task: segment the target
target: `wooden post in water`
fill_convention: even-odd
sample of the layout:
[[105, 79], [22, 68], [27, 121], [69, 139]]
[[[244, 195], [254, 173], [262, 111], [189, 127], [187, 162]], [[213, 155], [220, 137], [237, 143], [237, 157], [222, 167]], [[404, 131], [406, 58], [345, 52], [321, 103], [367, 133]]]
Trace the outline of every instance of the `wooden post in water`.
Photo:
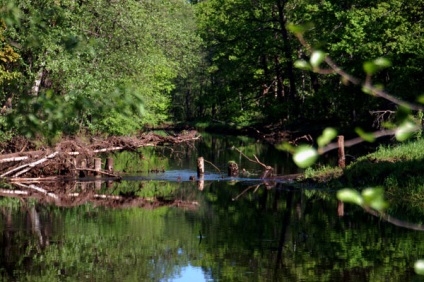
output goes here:
[[198, 178], [200, 178], [204, 176], [204, 159], [203, 157], [199, 157], [197, 160], [197, 174]]
[[114, 159], [110, 157], [106, 159], [106, 169], [105, 167], [106, 171], [107, 171], [111, 173], [113, 173], [114, 169]]
[[79, 171], [77, 169], [77, 160], [76, 158], [72, 158], [71, 161], [74, 168], [72, 175], [75, 177], [78, 177], [79, 175]]
[[202, 178], [198, 180], [197, 185], [199, 191], [203, 191], [204, 187], [204, 179]]
[[338, 138], [338, 164], [340, 168], [344, 169], [345, 167], [345, 158], [344, 141], [344, 137], [343, 135], [339, 135]]
[[[86, 159], [81, 159], [80, 166], [81, 169], [86, 169], [87, 167], [87, 163]], [[80, 170], [80, 177], [86, 177], [87, 175], [87, 171], [85, 170]]]
[[339, 217], [343, 217], [344, 215], [344, 203], [342, 201], [338, 201], [337, 212], [337, 213]]
[[101, 158], [94, 158], [94, 164], [95, 176], [97, 177], [101, 177], [101, 174], [99, 173], [101, 170], [102, 165], [101, 160]]

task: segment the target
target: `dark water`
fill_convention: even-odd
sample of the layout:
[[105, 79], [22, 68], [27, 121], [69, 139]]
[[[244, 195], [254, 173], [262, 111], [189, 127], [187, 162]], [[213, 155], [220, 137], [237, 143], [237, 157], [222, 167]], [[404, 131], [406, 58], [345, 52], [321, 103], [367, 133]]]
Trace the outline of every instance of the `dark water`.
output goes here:
[[[141, 154], [122, 153], [115, 155], [116, 169], [126, 170], [126, 177], [119, 183], [103, 183], [99, 185], [90, 183], [62, 184], [61, 189], [67, 193], [78, 193], [79, 197], [58, 202], [50, 197], [0, 197], [0, 229], [2, 233], [0, 267], [1, 278], [5, 281], [420, 281], [413, 271], [413, 263], [424, 256], [424, 233], [399, 227], [367, 213], [357, 207], [346, 204], [342, 208], [337, 201], [334, 191], [320, 190], [310, 187], [292, 188], [288, 182], [264, 183], [256, 180], [262, 168], [229, 148], [235, 146], [249, 156], [256, 154], [261, 161], [271, 166], [280, 174], [297, 173], [298, 169], [292, 166], [289, 156], [270, 147], [247, 139], [205, 136], [205, 140], [193, 146], [179, 146], [171, 148], [147, 149]], [[207, 175], [201, 191], [197, 181], [188, 181], [187, 177], [195, 174], [196, 160], [199, 155], [214, 163], [219, 169], [206, 165]], [[225, 177], [226, 162], [233, 160], [250, 173], [249, 177], [230, 179]], [[129, 196], [125, 201], [112, 199], [124, 195]], [[148, 200], [139, 202], [139, 196]], [[163, 199], [158, 205], [156, 199]], [[421, 218], [415, 213], [413, 218]], [[160, 171], [150, 173], [146, 170]]]

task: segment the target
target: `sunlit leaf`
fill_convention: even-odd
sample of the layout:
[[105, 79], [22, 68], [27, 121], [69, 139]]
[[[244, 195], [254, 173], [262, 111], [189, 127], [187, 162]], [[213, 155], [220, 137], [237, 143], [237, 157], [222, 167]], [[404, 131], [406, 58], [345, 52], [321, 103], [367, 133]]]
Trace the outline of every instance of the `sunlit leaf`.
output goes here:
[[386, 58], [381, 57], [379, 58], [378, 58], [373, 61], [375, 65], [379, 67], [380, 69], [390, 67], [392, 65], [391, 61]]
[[311, 23], [307, 23], [300, 25], [289, 23], [286, 26], [286, 27], [290, 32], [295, 33], [304, 33], [309, 30], [313, 28], [313, 24]]
[[387, 203], [384, 199], [384, 189], [380, 187], [376, 187], [378, 188], [368, 188], [363, 190], [362, 192], [362, 196], [366, 205], [378, 211], [383, 211], [386, 207], [387, 209]]
[[396, 122], [398, 123], [400, 123], [404, 122], [410, 118], [411, 114], [411, 109], [403, 106], [401, 106], [397, 109], [396, 114]]
[[375, 141], [375, 138], [373, 134], [372, 133], [368, 133], [362, 130], [361, 128], [357, 127], [356, 129], [355, 127], [355, 132], [364, 140], [368, 142], [372, 142], [371, 143]]
[[417, 99], [417, 103], [418, 102], [422, 104], [424, 104], [424, 95], [420, 95]]
[[306, 168], [314, 164], [318, 157], [318, 153], [316, 149], [310, 146], [303, 145], [296, 148], [294, 155], [293, 156], [294, 163], [301, 168]]
[[299, 69], [304, 70], [310, 70], [312, 69], [310, 64], [304, 60], [298, 60], [294, 62], [294, 66]]
[[371, 75], [377, 72], [378, 70], [378, 66], [373, 62], [366, 62], [363, 64], [363, 68], [365, 72], [369, 75]]
[[380, 57], [372, 61], [365, 62], [363, 65], [363, 68], [365, 72], [369, 75], [372, 75], [379, 71], [383, 69], [391, 66], [391, 62], [388, 59]]
[[366, 94], [373, 95], [375, 95], [371, 89], [372, 88], [366, 87], [368, 86], [363, 86], [361, 90]]
[[424, 260], [417, 260], [414, 265], [414, 269], [416, 273], [420, 275], [424, 275]]
[[342, 189], [337, 192], [337, 197], [340, 201], [345, 202], [357, 204], [357, 205], [362, 206], [364, 201], [360, 193], [357, 191], [353, 189], [345, 188], [346, 189]]
[[392, 122], [382, 122], [381, 125], [382, 127], [388, 129], [392, 129], [396, 128], [396, 125]]
[[416, 124], [411, 121], [406, 121], [403, 123], [396, 129], [395, 136], [398, 141], [404, 141], [410, 138], [417, 130], [418, 129]]
[[322, 147], [326, 145], [331, 142], [331, 140], [335, 138], [337, 135], [337, 131], [333, 128], [326, 128], [323, 132], [323, 134], [317, 138], [317, 143], [319, 147]]
[[310, 59], [310, 64], [315, 68], [319, 67], [319, 66], [324, 60], [326, 56], [326, 55], [323, 51], [317, 50], [319, 51], [314, 51]]
[[291, 144], [287, 142], [284, 142], [276, 146], [277, 149], [283, 151], [293, 152], [295, 151], [295, 147]]

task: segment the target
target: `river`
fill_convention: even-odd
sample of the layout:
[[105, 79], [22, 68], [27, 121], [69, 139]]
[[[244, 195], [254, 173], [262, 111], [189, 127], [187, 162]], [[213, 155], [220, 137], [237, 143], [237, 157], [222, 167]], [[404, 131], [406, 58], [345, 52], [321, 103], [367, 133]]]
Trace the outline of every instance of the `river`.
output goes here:
[[[420, 277], [413, 272], [413, 263], [424, 256], [424, 233], [396, 226], [365, 212], [359, 207], [347, 204], [342, 205], [336, 200], [335, 191], [307, 186], [294, 188], [289, 181], [265, 182], [260, 180], [261, 166], [243, 157], [234, 147], [251, 157], [255, 154], [260, 161], [271, 166], [278, 175], [296, 174], [302, 171], [292, 165], [291, 156], [272, 147], [248, 138], [205, 135], [202, 140], [190, 145], [144, 149], [136, 153], [123, 152], [114, 154], [115, 170], [125, 172], [122, 181], [93, 184], [89, 181], [61, 184], [62, 192], [78, 196], [67, 202], [58, 202], [51, 197], [0, 197], [1, 216], [0, 227], [2, 235], [0, 272], [3, 281], [419, 281]], [[188, 178], [196, 173], [196, 160], [201, 155], [207, 160], [205, 180], [202, 186]], [[234, 161], [247, 172], [238, 178], [226, 177], [227, 161]], [[401, 214], [401, 218], [415, 220], [421, 215]], [[125, 195], [126, 201], [118, 200]], [[155, 199], [162, 199], [158, 205]], [[146, 200], [137, 201], [141, 197]]]

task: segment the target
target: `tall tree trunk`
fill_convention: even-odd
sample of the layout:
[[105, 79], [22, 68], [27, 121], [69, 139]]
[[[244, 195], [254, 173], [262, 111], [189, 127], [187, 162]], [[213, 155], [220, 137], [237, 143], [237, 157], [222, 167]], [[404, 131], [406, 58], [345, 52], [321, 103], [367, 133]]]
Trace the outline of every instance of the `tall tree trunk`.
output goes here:
[[185, 99], [185, 103], [186, 119], [187, 121], [191, 121], [192, 118], [190, 106], [191, 102], [191, 91], [189, 88], [186, 92]]
[[[286, 19], [285, 15], [284, 10], [286, 3], [286, 1], [277, 0], [278, 16], [278, 20], [280, 27], [279, 29], [282, 37], [283, 43], [283, 48], [286, 61], [286, 75], [289, 80], [289, 84], [288, 99], [293, 102], [293, 106], [297, 104], [295, 100], [296, 98], [296, 89], [294, 72], [293, 67], [292, 50], [291, 43], [286, 26]], [[294, 113], [298, 111], [295, 109]]]
[[274, 60], [275, 66], [275, 70], [276, 88], [276, 97], [278, 100], [278, 101], [282, 102], [284, 97], [283, 84], [283, 80], [280, 62], [280, 60], [278, 56], [275, 56]]
[[311, 80], [312, 88], [314, 92], [314, 94], [317, 94], [319, 90], [320, 85], [319, 82], [317, 74], [313, 72], [310, 72], [310, 76]]

